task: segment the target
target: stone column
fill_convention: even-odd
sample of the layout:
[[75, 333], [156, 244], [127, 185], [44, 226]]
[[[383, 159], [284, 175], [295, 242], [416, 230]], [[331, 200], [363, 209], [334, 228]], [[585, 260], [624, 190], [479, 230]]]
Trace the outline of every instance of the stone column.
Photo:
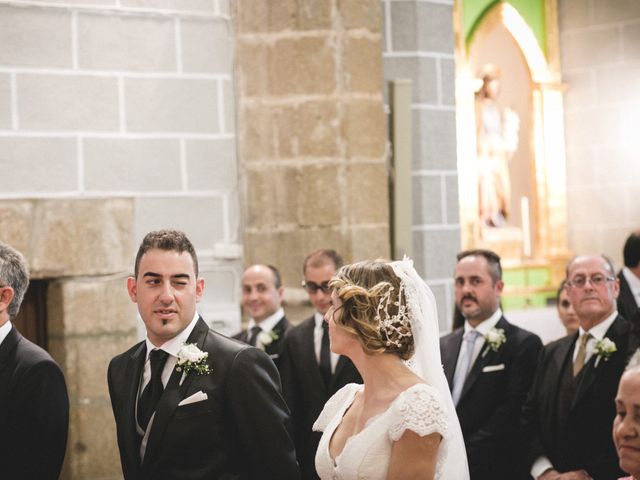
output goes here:
[[275, 0], [271, 1], [237, 0], [232, 7], [237, 31], [237, 69], [238, 141], [244, 213], [245, 263], [269, 262], [280, 268], [286, 285], [299, 286], [303, 257], [315, 248], [336, 248], [348, 261], [389, 256], [388, 173], [386, 159], [387, 133], [383, 109], [381, 32], [382, 18], [379, 0], [342, 1], [336, 0]]

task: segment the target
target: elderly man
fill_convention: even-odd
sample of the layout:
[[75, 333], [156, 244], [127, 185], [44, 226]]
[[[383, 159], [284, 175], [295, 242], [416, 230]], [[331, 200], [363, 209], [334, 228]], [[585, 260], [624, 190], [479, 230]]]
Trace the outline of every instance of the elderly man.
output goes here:
[[567, 267], [567, 293], [581, 324], [578, 332], [549, 344], [544, 348], [534, 382], [522, 414], [524, 438], [531, 441], [530, 449], [531, 473], [535, 479], [584, 479], [611, 480], [622, 476], [611, 435], [611, 425], [616, 412], [614, 401], [618, 384], [626, 363], [630, 346], [630, 325], [619, 316], [616, 307], [619, 285], [612, 262], [604, 256], [586, 255], [574, 258]]
[[519, 467], [517, 445], [515, 439], [520, 411], [532, 382], [539, 353], [542, 347], [540, 339], [535, 335], [508, 322], [504, 317], [500, 308], [500, 299], [504, 285], [499, 256], [490, 250], [472, 250], [459, 253], [454, 275], [456, 303], [465, 319], [464, 325], [441, 339], [442, 361], [456, 407], [466, 446], [471, 480], [510, 480], [516, 478]]
[[255, 264], [246, 269], [242, 277], [242, 305], [245, 311], [250, 317], [247, 328], [232, 337], [265, 351], [279, 367], [284, 335], [290, 324], [286, 318], [281, 305], [284, 293], [280, 273], [274, 266], [269, 265]]
[[321, 436], [320, 432], [312, 432], [312, 427], [327, 400], [338, 390], [348, 383], [362, 383], [361, 378], [351, 361], [330, 351], [328, 325], [323, 318], [331, 305], [331, 291], [328, 283], [343, 263], [342, 259], [335, 250], [321, 249], [313, 252], [306, 257], [303, 264], [303, 285], [315, 310], [312, 316], [288, 330], [284, 340], [281, 374], [285, 399], [292, 412], [295, 434], [296, 451], [302, 472], [302, 478], [306, 480], [314, 480], [318, 478], [314, 463], [316, 450]]
[[47, 352], [20, 335], [11, 322], [17, 314], [29, 283], [29, 272], [21, 254], [6, 244], [0, 243], [0, 477], [8, 479], [27, 479], [50, 480], [58, 479], [62, 467], [67, 439], [69, 410], [69, 402], [64, 377], [59, 367]]

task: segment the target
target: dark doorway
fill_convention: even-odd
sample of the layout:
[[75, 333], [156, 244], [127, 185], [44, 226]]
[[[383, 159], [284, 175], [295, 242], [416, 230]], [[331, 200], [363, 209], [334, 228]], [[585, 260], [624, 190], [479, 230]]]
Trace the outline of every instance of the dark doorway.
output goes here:
[[47, 332], [46, 297], [48, 285], [48, 281], [44, 280], [31, 280], [18, 314], [13, 321], [14, 324], [23, 336], [45, 349], [47, 349]]

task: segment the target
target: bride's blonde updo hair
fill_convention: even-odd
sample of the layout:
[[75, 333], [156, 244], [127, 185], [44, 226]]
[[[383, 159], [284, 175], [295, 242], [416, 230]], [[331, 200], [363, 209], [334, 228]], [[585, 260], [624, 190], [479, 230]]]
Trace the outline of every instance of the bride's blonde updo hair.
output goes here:
[[366, 354], [392, 353], [404, 360], [411, 358], [414, 352], [414, 339], [412, 334], [404, 289], [389, 263], [379, 260], [374, 261], [365, 261], [343, 266], [330, 281], [330, 287], [334, 289], [343, 303], [341, 315], [335, 315], [334, 320], [337, 326], [357, 336]]

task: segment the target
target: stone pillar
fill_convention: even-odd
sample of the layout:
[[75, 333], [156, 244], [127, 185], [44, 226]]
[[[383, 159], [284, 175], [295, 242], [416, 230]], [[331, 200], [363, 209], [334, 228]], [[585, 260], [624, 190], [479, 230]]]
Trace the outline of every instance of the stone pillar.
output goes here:
[[47, 292], [48, 350], [60, 365], [64, 373], [70, 398], [70, 423], [66, 458], [61, 479], [87, 479], [91, 478], [114, 479], [122, 477], [115, 433], [115, 427], [108, 392], [106, 376], [109, 359], [135, 344], [136, 338], [136, 310], [126, 291], [126, 277], [133, 268], [133, 201], [129, 199], [47, 200], [10, 200], [0, 202], [0, 229], [3, 233], [3, 240], [21, 251], [29, 263], [32, 278], [51, 279]]
[[[237, 73], [238, 141], [244, 212], [245, 263], [269, 262], [280, 268], [286, 285], [299, 286], [303, 257], [312, 250], [323, 247], [337, 249], [348, 261], [389, 256], [388, 173], [386, 159], [387, 133], [383, 109], [381, 32], [382, 16], [378, 0], [276, 0], [270, 1], [236, 0], [233, 7], [237, 32]], [[305, 298], [292, 292], [291, 298]]]

